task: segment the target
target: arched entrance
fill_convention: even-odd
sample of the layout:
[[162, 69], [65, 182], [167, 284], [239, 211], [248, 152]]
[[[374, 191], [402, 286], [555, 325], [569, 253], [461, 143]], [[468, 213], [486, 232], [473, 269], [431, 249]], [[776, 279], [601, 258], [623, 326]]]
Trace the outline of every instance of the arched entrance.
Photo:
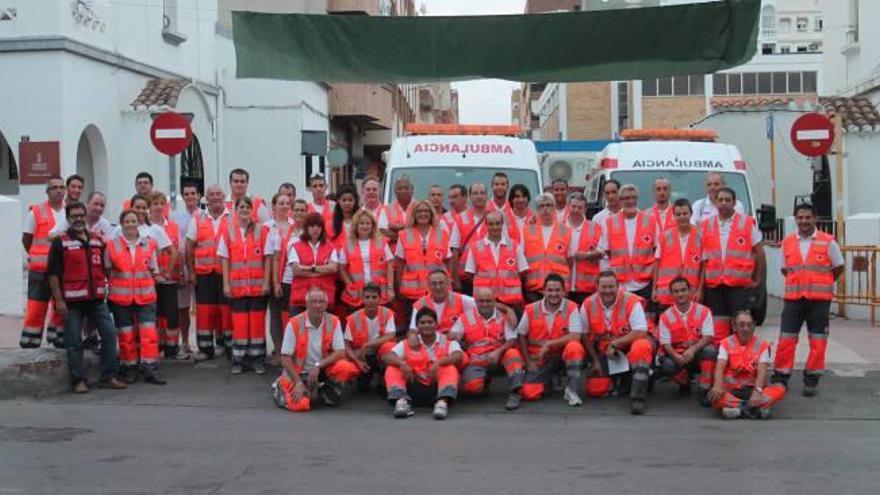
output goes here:
[[107, 156], [105, 144], [100, 131], [95, 125], [89, 125], [81, 133], [77, 148], [77, 154], [76, 173], [84, 178], [86, 183], [85, 188], [86, 194], [96, 190], [106, 193], [107, 163]]
[[2, 132], [0, 132], [0, 194], [7, 195], [17, 195], [19, 192], [19, 180], [17, 164], [12, 148]]
[[204, 164], [201, 147], [197, 136], [193, 133], [193, 138], [188, 148], [180, 154], [180, 192], [182, 192], [183, 185], [189, 182], [195, 182], [199, 189], [200, 193], [204, 194]]

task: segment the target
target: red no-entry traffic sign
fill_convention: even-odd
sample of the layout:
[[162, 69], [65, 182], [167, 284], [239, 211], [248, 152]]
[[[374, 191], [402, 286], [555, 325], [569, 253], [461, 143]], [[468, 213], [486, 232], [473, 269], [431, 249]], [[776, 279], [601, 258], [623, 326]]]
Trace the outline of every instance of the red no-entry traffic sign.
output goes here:
[[812, 157], [824, 155], [829, 151], [834, 141], [834, 125], [825, 115], [817, 113], [808, 113], [796, 119], [792, 126], [790, 135], [792, 143], [796, 150], [804, 155]]
[[150, 131], [150, 139], [156, 149], [162, 153], [171, 156], [179, 154], [188, 147], [192, 139], [192, 131], [189, 120], [183, 115], [173, 112], [167, 112], [161, 114], [154, 119]]

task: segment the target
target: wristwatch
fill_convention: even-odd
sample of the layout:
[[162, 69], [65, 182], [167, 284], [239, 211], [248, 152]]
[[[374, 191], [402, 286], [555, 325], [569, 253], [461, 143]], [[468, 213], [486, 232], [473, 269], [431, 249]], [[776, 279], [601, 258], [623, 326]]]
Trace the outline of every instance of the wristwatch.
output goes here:
[[755, 391], [759, 393], [763, 393], [764, 390], [763, 387], [755, 387], [754, 390]]

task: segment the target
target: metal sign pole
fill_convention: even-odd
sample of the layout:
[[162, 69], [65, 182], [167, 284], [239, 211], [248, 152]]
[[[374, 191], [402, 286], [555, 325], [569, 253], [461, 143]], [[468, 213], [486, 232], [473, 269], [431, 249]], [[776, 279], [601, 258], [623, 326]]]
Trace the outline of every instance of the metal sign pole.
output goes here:
[[177, 194], [175, 158], [179, 155], [169, 155], [169, 192], [171, 208], [171, 212], [176, 208]]

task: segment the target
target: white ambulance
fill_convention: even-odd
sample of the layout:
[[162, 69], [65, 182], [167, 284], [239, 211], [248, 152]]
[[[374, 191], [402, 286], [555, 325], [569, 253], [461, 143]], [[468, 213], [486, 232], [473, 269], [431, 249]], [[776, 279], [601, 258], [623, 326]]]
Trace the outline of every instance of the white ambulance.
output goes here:
[[[708, 172], [717, 172], [721, 174], [727, 186], [733, 189], [746, 214], [756, 216], [760, 227], [769, 228], [775, 226], [775, 210], [771, 205], [756, 209], [746, 171], [747, 166], [737, 146], [716, 142], [717, 135], [716, 131], [705, 129], [640, 129], [623, 131], [622, 136], [625, 141], [608, 144], [598, 156], [597, 165], [587, 176], [586, 193], [591, 214], [604, 208], [604, 199], [601, 193], [606, 182], [613, 179], [622, 184], [635, 184], [639, 191], [639, 208], [650, 208], [653, 203], [653, 184], [656, 178], [668, 178], [671, 185], [671, 201], [681, 198], [687, 198], [693, 203], [697, 200], [706, 197], [705, 178]], [[764, 283], [752, 293], [752, 313], [758, 324], [762, 323], [766, 314], [766, 289]]]
[[608, 179], [614, 179], [623, 184], [635, 184], [639, 190], [639, 207], [644, 209], [653, 205], [653, 184], [656, 178], [664, 177], [670, 180], [672, 190], [671, 199], [686, 198], [692, 202], [705, 197], [705, 175], [710, 172], [721, 173], [727, 186], [733, 189], [747, 214], [756, 215], [746, 171], [746, 164], [737, 146], [716, 142], [717, 134], [711, 130], [671, 129], [640, 129], [623, 131], [622, 136], [625, 141], [608, 144], [598, 156], [596, 167], [588, 173], [585, 191], [592, 207], [604, 207], [604, 201], [600, 193]]
[[398, 178], [407, 175], [414, 184], [414, 198], [427, 198], [428, 189], [436, 183], [447, 191], [453, 184], [461, 184], [467, 187], [474, 183], [485, 183], [490, 199], [492, 177], [497, 171], [508, 175], [509, 185], [522, 184], [528, 188], [533, 200], [542, 190], [542, 179], [536, 150], [532, 141], [516, 137], [522, 130], [517, 126], [465, 125], [444, 124], [411, 124], [406, 126], [406, 136], [394, 140], [387, 155], [384, 185], [384, 199], [386, 203], [394, 200], [393, 185]]

